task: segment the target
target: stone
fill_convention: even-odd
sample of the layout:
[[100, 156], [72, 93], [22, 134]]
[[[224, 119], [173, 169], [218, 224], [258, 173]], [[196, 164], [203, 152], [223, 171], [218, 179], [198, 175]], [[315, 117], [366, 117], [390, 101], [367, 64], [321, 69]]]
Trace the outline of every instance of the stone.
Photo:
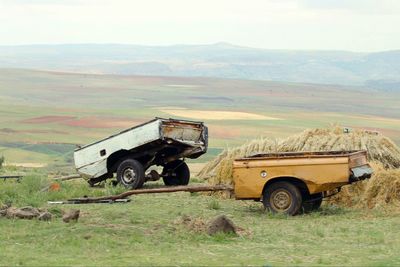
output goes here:
[[232, 221], [224, 215], [219, 215], [209, 222], [207, 228], [207, 233], [210, 235], [215, 235], [215, 234], [220, 232], [227, 233], [231, 233], [236, 234], [236, 227]]
[[46, 211], [43, 212], [39, 215], [38, 220], [45, 221], [50, 221], [52, 218], [52, 214], [50, 212]]
[[0, 210], [0, 217], [6, 216], [7, 212], [7, 209], [4, 209]]
[[5, 216], [6, 216], [7, 212], [7, 209], [10, 207], [7, 205], [0, 205], [0, 217]]
[[7, 209], [6, 217], [10, 218], [29, 219], [32, 219], [37, 217], [40, 215], [39, 211], [35, 208], [28, 206], [29, 207], [18, 208], [20, 209], [11, 207]]
[[73, 209], [71, 210], [70, 210], [64, 213], [63, 217], [62, 218], [65, 223], [69, 223], [71, 221], [76, 221], [74, 222], [78, 221], [80, 213], [80, 210]]

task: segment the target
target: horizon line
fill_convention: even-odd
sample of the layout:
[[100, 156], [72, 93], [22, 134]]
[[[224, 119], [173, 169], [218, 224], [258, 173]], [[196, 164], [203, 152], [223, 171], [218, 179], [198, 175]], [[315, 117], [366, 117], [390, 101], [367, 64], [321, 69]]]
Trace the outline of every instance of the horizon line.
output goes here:
[[324, 49], [302, 48], [297, 49], [277, 48], [266, 48], [233, 44], [234, 43], [225, 42], [221, 42], [205, 43], [195, 43], [197, 44], [190, 43], [160, 44], [159, 45], [149, 44], [122, 43], [106, 42], [87, 42], [65, 43], [36, 43], [14, 44], [0, 44], [0, 47], [14, 47], [53, 46], [80, 46], [78, 45], [89, 46], [129, 46], [143, 47], [160, 48], [175, 47], [184, 46], [188, 47], [205, 46], [203, 47], [212, 46], [225, 46], [233, 48], [242, 49], [264, 50], [269, 51], [284, 51], [307, 52], [343, 52], [365, 54], [377, 53], [395, 51], [400, 51], [400, 48], [396, 49], [390, 49], [367, 51], [360, 51], [340, 49], [330, 49], [332, 48]]

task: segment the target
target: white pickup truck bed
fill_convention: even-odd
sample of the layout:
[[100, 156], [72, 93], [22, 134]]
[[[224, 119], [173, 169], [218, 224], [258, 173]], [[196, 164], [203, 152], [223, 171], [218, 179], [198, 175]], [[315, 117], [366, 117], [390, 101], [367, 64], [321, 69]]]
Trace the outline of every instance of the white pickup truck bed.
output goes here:
[[208, 129], [202, 122], [157, 118], [148, 122], [131, 128], [96, 142], [77, 148], [74, 153], [75, 166], [78, 172], [87, 177], [92, 181], [98, 181], [112, 177], [112, 174], [117, 171], [118, 165], [123, 159], [129, 158], [138, 161], [142, 166], [144, 170], [148, 169], [151, 165], [165, 165], [171, 162], [184, 158], [196, 158], [207, 152]]

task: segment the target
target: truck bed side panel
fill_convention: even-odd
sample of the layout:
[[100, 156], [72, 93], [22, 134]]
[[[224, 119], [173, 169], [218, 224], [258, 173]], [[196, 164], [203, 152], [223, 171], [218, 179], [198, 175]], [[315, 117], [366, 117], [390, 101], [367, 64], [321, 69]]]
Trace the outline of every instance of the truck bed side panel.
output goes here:
[[137, 128], [133, 128], [129, 131], [125, 131], [119, 134], [78, 150], [75, 151], [74, 156], [75, 164], [78, 171], [83, 174], [93, 177], [98, 177], [106, 173], [107, 173], [107, 160], [108, 156], [117, 151], [122, 150], [130, 150], [131, 148], [140, 146], [147, 143], [152, 142], [160, 138], [160, 120], [156, 120]]
[[[303, 180], [311, 193], [319, 192], [333, 189], [337, 187], [348, 183], [349, 175], [348, 157], [339, 157], [337, 158], [309, 158], [260, 160], [242, 161], [235, 161], [233, 173], [235, 184], [235, 194], [236, 198], [260, 198], [265, 184], [270, 180], [277, 177], [294, 177]], [[264, 178], [261, 174], [266, 171], [266, 175]]]

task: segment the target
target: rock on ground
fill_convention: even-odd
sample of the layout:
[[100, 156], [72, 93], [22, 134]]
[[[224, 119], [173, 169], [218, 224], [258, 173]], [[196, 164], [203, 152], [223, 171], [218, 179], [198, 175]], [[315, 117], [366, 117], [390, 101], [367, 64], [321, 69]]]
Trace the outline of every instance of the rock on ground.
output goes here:
[[32, 219], [38, 217], [40, 214], [38, 210], [38, 209], [29, 206], [27, 207], [19, 208], [15, 208], [11, 207], [7, 209], [6, 214], [7, 217], [10, 218], [28, 219]]
[[46, 212], [43, 212], [39, 215], [38, 220], [45, 221], [50, 221], [52, 218], [52, 214], [50, 212], [44, 211]]
[[80, 210], [73, 209], [71, 210], [70, 210], [64, 213], [63, 217], [62, 218], [65, 223], [69, 223], [71, 221], [78, 221], [80, 213]]
[[219, 232], [236, 234], [236, 227], [232, 221], [224, 215], [219, 215], [209, 222], [207, 228], [207, 233], [210, 235], [214, 235]]
[[5, 216], [6, 216], [7, 212], [7, 209], [10, 207], [7, 205], [1, 205], [0, 208], [0, 217]]

